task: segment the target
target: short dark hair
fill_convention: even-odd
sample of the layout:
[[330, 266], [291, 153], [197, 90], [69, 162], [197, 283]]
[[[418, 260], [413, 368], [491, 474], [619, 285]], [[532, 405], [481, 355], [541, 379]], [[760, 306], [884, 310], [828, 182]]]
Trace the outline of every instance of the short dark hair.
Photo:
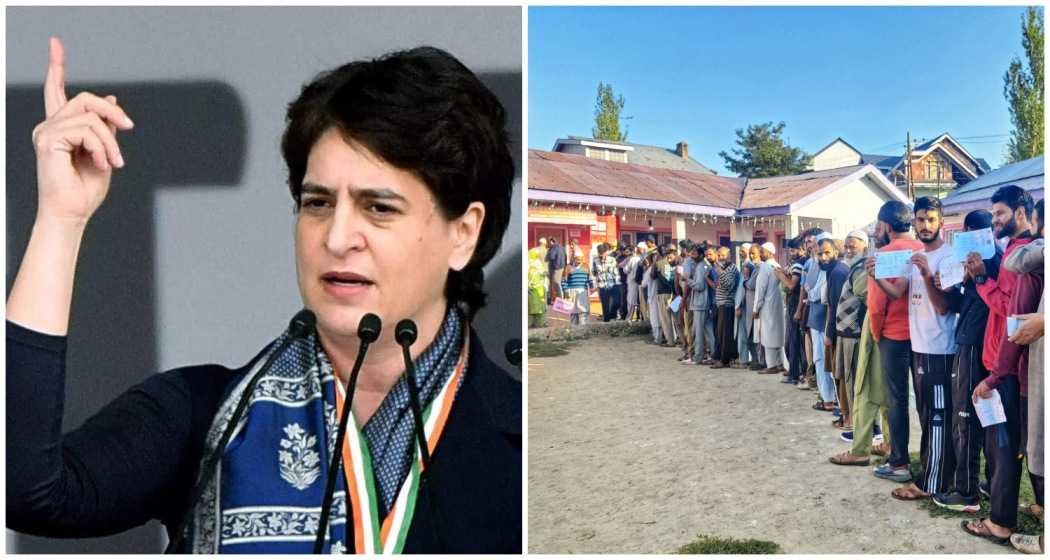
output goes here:
[[895, 200], [890, 200], [883, 204], [878, 213], [877, 219], [882, 222], [887, 223], [894, 232], [901, 233], [909, 231], [911, 227], [911, 223], [913, 219], [913, 214], [911, 210], [905, 203]]
[[939, 216], [943, 216], [941, 200], [935, 197], [927, 196], [916, 199], [913, 208], [913, 213], [916, 214], [921, 210], [929, 211], [932, 210], [937, 212]]
[[505, 109], [495, 95], [469, 69], [449, 53], [433, 47], [422, 47], [394, 52], [372, 60], [352, 62], [320, 74], [302, 88], [299, 97], [289, 104], [281, 149], [289, 171], [288, 183], [296, 210], [300, 209], [302, 185], [310, 152], [323, 133], [334, 128], [347, 139], [353, 139], [396, 168], [412, 172], [429, 188], [446, 220], [461, 216], [472, 202], [483, 202], [486, 211], [475, 251], [467, 265], [460, 271], [450, 270], [444, 292], [451, 305], [457, 305], [470, 319], [485, 303], [483, 268], [498, 251], [509, 222], [515, 165], [509, 148]]
[[814, 237], [818, 236], [825, 231], [818, 227], [814, 227], [807, 230], [805, 230], [801, 236], [802, 241], [807, 237]]
[[970, 212], [964, 217], [964, 227], [969, 230], [974, 230], [990, 228], [992, 224], [992, 216], [989, 211], [982, 209], [978, 209]]
[[1041, 226], [1044, 226], [1043, 222], [1045, 221], [1044, 208], [1044, 199], [1041, 199], [1035, 203], [1034, 208], [1034, 214], [1038, 214]]
[[804, 236], [800, 235], [795, 237], [788, 240], [788, 248], [793, 249], [797, 249], [801, 248], [804, 244]]
[[1017, 185], [1006, 185], [998, 189], [992, 196], [991, 200], [992, 204], [1001, 203], [1007, 206], [1014, 212], [1019, 208], [1024, 208], [1026, 217], [1030, 219], [1034, 205], [1033, 199], [1029, 193]]

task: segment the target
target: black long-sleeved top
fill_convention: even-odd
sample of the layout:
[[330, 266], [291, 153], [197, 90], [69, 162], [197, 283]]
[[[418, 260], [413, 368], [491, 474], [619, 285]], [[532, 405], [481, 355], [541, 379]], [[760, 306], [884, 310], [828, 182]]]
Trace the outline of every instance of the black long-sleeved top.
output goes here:
[[[248, 372], [248, 366], [233, 370], [217, 365], [192, 366], [156, 374], [128, 390], [71, 433], [61, 434], [65, 379], [65, 337], [45, 335], [7, 322], [7, 526], [11, 530], [48, 537], [95, 537], [116, 534], [158, 518], [172, 532], [185, 511], [201, 459], [206, 433], [229, 387]], [[422, 489], [404, 552], [439, 551], [429, 501], [436, 501], [446, 552], [521, 552], [521, 385], [487, 359], [475, 333], [471, 332], [471, 350], [466, 374]]]
[[[989, 309], [978, 293], [974, 279], [968, 278], [961, 287], [947, 292], [947, 298], [950, 311], [959, 313], [956, 329], [955, 342], [960, 345], [981, 345], [988, 320]], [[983, 260], [987, 277], [997, 279], [1003, 253], [997, 246], [995, 255], [988, 259]]]

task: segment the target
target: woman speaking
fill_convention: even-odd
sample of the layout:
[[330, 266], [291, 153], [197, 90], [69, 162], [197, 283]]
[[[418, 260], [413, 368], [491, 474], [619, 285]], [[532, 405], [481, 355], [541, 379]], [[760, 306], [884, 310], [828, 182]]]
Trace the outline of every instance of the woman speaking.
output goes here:
[[488, 359], [469, 323], [485, 301], [482, 268], [496, 253], [508, 224], [514, 165], [508, 149], [504, 107], [470, 70], [443, 50], [422, 47], [344, 65], [318, 75], [289, 106], [281, 147], [296, 215], [294, 239], [298, 285], [305, 309], [248, 363], [236, 370], [214, 365], [186, 367], [153, 375], [116, 399], [76, 430], [62, 434], [66, 342], [76, 264], [86, 225], [107, 196], [112, 174], [125, 166], [118, 137], [135, 126], [114, 95], [65, 95], [63, 46], [53, 38], [44, 88], [45, 119], [32, 131], [37, 163], [38, 207], [29, 242], [7, 301], [7, 399], [21, 410], [7, 416], [7, 526], [16, 531], [51, 537], [110, 536], [157, 518], [167, 527], [170, 553], [304, 553], [521, 552], [521, 385]]

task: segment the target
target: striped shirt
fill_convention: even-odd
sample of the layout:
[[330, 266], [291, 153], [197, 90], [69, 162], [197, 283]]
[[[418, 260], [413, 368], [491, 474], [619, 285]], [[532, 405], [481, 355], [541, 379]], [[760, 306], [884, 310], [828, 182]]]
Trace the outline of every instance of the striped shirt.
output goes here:
[[592, 275], [595, 279], [597, 287], [601, 289], [615, 287], [620, 284], [619, 273], [616, 260], [607, 253], [603, 259], [600, 255], [594, 259], [592, 266]]
[[566, 289], [588, 289], [590, 286], [589, 278], [587, 272], [581, 267], [575, 267], [569, 274], [564, 283]]

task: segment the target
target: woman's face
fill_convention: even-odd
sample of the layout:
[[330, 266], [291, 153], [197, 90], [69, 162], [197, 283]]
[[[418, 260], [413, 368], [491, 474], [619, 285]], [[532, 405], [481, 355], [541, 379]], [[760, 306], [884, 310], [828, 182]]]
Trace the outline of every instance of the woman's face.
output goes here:
[[295, 235], [297, 273], [300, 291], [306, 307], [316, 312], [318, 331], [330, 337], [355, 337], [360, 318], [371, 311], [383, 319], [383, 339], [393, 340], [394, 325], [405, 317], [424, 324], [439, 324], [446, 308], [444, 289], [449, 269], [462, 269], [472, 256], [484, 214], [484, 206], [474, 202], [465, 214], [450, 221], [445, 219], [428, 187], [413, 174], [388, 164], [359, 143], [349, 143], [333, 128], [323, 134], [309, 153]]
[[760, 254], [760, 249], [757, 245], [752, 245], [749, 250], [749, 254], [751, 262], [757, 263], [761, 261]]

